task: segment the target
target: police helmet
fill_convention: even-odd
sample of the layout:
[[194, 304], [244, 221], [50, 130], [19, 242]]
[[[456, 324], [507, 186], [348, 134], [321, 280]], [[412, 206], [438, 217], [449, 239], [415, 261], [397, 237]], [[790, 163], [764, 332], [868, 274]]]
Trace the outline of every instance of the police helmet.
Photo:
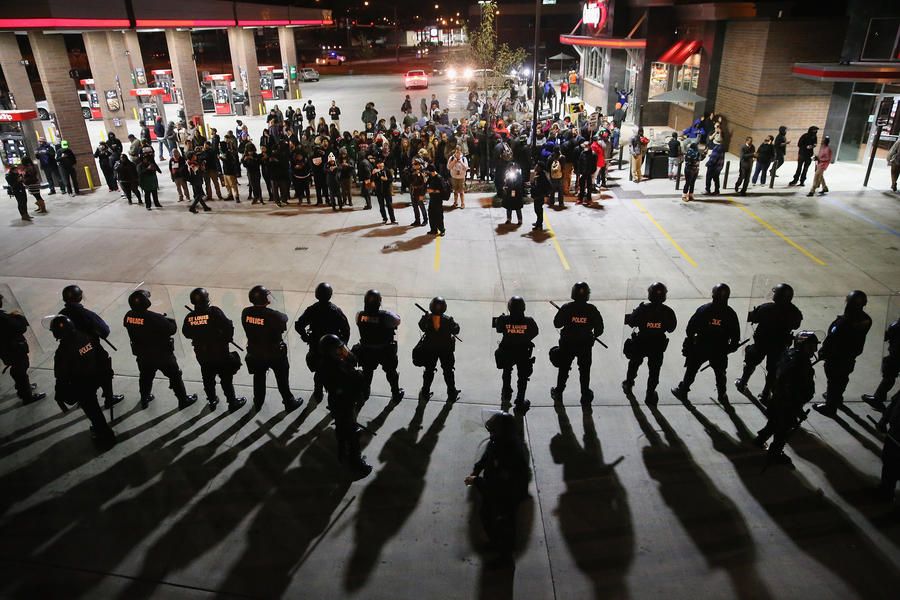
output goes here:
[[320, 338], [318, 343], [319, 347], [319, 352], [324, 355], [331, 357], [335, 356], [339, 349], [344, 346], [344, 342], [335, 334], [326, 334]]
[[846, 296], [846, 309], [851, 310], [860, 311], [867, 305], [867, 296], [862, 290], [853, 290]]
[[251, 303], [257, 306], [264, 306], [270, 303], [269, 297], [270, 293], [266, 287], [261, 285], [257, 285], [250, 289], [248, 296]]
[[667, 297], [667, 287], [661, 282], [653, 282], [648, 288], [648, 300], [652, 303], [664, 303]]
[[189, 298], [191, 303], [197, 308], [208, 307], [209, 305], [209, 296], [208, 291], [204, 288], [196, 288], [191, 291]]
[[724, 283], [720, 283], [715, 285], [712, 289], [712, 298], [713, 302], [722, 304], [727, 303], [730, 296], [730, 287]]
[[815, 352], [820, 342], [815, 332], [808, 330], [803, 330], [796, 333], [794, 337], [794, 348], [803, 349], [807, 350], [810, 355]]
[[524, 315], [525, 311], [526, 305], [524, 298], [520, 296], [512, 296], [509, 300], [507, 306], [509, 313], [514, 316], [520, 316]]
[[574, 284], [571, 291], [571, 299], [575, 301], [580, 301], [585, 302], [589, 300], [591, 291], [590, 286], [585, 282], [581, 281]]
[[367, 310], [376, 310], [380, 309], [382, 301], [382, 297], [379, 291], [373, 289], [369, 289], [366, 293], [364, 297], [364, 308]]
[[70, 319], [63, 315], [56, 315], [52, 320], [50, 324], [50, 329], [55, 339], [60, 340], [69, 336], [75, 330], [74, 325]]
[[147, 310], [152, 304], [150, 299], [151, 295], [150, 290], [139, 289], [135, 290], [129, 295], [128, 300], [129, 305], [132, 310]]
[[447, 303], [443, 297], [434, 297], [430, 303], [429, 308], [432, 314], [439, 315], [443, 315], [446, 311], [447, 307]]
[[510, 413], [503, 411], [496, 411], [485, 423], [485, 427], [490, 434], [491, 439], [496, 440], [510, 440], [514, 438], [515, 434], [515, 419]]
[[778, 304], [786, 304], [792, 301], [794, 294], [793, 287], [786, 283], [780, 283], [773, 288], [773, 301]]
[[80, 287], [77, 285], [72, 284], [63, 288], [62, 293], [62, 298], [64, 303], [80, 303], [83, 298], [83, 293]]
[[332, 286], [328, 282], [323, 282], [318, 284], [315, 290], [315, 297], [317, 301], [324, 302], [328, 302], [332, 298], [333, 292]]

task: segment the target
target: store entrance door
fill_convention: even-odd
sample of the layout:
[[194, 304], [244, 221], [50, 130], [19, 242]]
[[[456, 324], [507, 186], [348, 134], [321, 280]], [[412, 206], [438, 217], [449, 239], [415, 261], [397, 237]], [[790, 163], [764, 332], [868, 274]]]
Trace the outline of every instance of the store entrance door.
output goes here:
[[[838, 161], [862, 163], [868, 160], [874, 150], [877, 166], [879, 160], [885, 158], [890, 147], [897, 140], [900, 133], [900, 86], [890, 85], [856, 84], [849, 106], [838, 153]], [[877, 88], [871, 92], [859, 90], [869, 86]], [[881, 130], [876, 148], [875, 138], [877, 129]], [[875, 127], [876, 121], [881, 127]]]
[[624, 86], [626, 90], [633, 90], [633, 94], [629, 100], [629, 107], [626, 114], [626, 122], [632, 123], [636, 123], [639, 117], [640, 107], [643, 101], [639, 81], [639, 74], [644, 58], [644, 51], [628, 49], [625, 70], [625, 84]]

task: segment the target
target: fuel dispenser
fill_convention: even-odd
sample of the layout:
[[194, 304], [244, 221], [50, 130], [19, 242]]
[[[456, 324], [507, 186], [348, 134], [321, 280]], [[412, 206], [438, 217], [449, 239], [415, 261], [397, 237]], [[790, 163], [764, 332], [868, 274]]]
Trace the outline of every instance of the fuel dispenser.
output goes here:
[[261, 94], [261, 98], [264, 100], [269, 100], [274, 99], [274, 66], [259, 66], [259, 82]]
[[93, 79], [81, 79], [80, 83], [86, 94], [91, 116], [91, 120], [101, 120], [102, 118], [101, 106], [98, 94]]
[[31, 122], [40, 119], [36, 110], [0, 110], [0, 156], [4, 165], [16, 166], [21, 164], [23, 157], [28, 156], [34, 159], [35, 155], [37, 138], [34, 126]]
[[234, 114], [232, 88], [232, 82], [234, 78], [232, 74], [212, 74], [206, 76], [205, 80], [210, 85], [213, 96], [214, 109], [216, 114], [221, 115], [230, 115]]
[[177, 94], [172, 70], [168, 69], [151, 70], [154, 80], [153, 87], [164, 89], [162, 100], [163, 104], [170, 104], [177, 103]]
[[138, 105], [139, 120], [143, 121], [147, 126], [149, 130], [151, 139], [155, 141], [156, 137], [153, 127], [156, 121], [157, 117], [161, 117], [164, 126], [167, 124], [163, 104], [163, 99], [165, 92], [163, 88], [155, 87], [149, 88], [133, 88], [129, 94], [135, 97]]

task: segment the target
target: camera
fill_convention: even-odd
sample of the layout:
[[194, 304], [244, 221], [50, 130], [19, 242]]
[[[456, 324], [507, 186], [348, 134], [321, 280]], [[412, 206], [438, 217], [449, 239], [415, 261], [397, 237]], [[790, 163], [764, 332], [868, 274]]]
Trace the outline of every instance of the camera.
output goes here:
[[491, 322], [492, 327], [495, 328], [498, 326], [499, 322], [499, 318], [497, 317], [492, 317]]

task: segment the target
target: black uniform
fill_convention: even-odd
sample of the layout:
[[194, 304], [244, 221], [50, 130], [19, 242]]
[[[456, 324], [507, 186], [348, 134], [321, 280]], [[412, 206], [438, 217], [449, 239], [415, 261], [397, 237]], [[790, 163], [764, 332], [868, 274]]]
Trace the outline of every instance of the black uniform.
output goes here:
[[347, 318], [340, 308], [329, 301], [318, 301], [303, 312], [295, 323], [295, 329], [303, 341], [309, 344], [309, 351], [306, 358], [307, 365], [314, 375], [314, 396], [321, 398], [323, 391], [323, 382], [319, 367], [322, 357], [319, 351], [319, 342], [323, 336], [330, 334], [337, 335], [344, 344], [348, 343], [350, 336], [350, 326]]
[[803, 316], [801, 311], [792, 303], [767, 302], [752, 309], [748, 316], [748, 322], [758, 324], [753, 335], [753, 343], [747, 347], [744, 353], [744, 369], [738, 384], [739, 389], [744, 387], [758, 365], [765, 359], [766, 363], [766, 372], [765, 383], [760, 399], [765, 403], [770, 395], [775, 378], [776, 368], [783, 353], [791, 344], [792, 332], [800, 326]]
[[132, 309], [125, 315], [124, 325], [129, 335], [132, 351], [136, 358], [139, 371], [139, 386], [141, 403], [145, 408], [152, 398], [152, 390], [153, 380], [158, 370], [169, 379], [170, 387], [178, 400], [180, 408], [190, 403], [185, 388], [181, 372], [174, 353], [174, 341], [172, 337], [177, 333], [177, 325], [174, 319], [153, 311]]
[[889, 501], [893, 500], [897, 483], [900, 479], [900, 392], [892, 398], [890, 406], [886, 409], [878, 428], [886, 433], [882, 454], [883, 465], [881, 475], [880, 490]]
[[335, 431], [338, 443], [338, 458], [352, 469], [371, 471], [362, 458], [357, 427], [357, 407], [362, 404], [367, 387], [365, 374], [356, 366], [356, 358], [352, 353], [343, 358], [323, 355], [317, 367], [317, 373], [328, 394], [328, 407], [335, 421]]
[[538, 336], [539, 328], [533, 318], [524, 315], [516, 316], [501, 314], [495, 321], [495, 330], [502, 335], [500, 343], [495, 352], [495, 360], [497, 368], [502, 370], [502, 397], [507, 398], [512, 396], [511, 378], [513, 367], [517, 372], [517, 385], [516, 404], [524, 402], [528, 382], [532, 373], [535, 360], [532, 355], [534, 347], [532, 340]]
[[710, 302], [698, 308], [688, 323], [682, 352], [686, 359], [685, 364], [686, 369], [684, 377], [678, 388], [686, 395], [695, 379], [697, 373], [703, 364], [708, 361], [715, 374], [716, 386], [720, 398], [726, 397], [726, 374], [728, 355], [738, 347], [740, 334], [739, 322], [735, 311], [727, 305]]
[[88, 336], [94, 343], [94, 349], [96, 353], [101, 387], [103, 396], [108, 404], [113, 401], [113, 383], [114, 373], [111, 357], [101, 343], [101, 339], [107, 339], [110, 334], [110, 329], [107, 323], [98, 315], [85, 307], [80, 303], [68, 302], [59, 313], [69, 318], [75, 328]]
[[824, 369], [827, 379], [827, 385], [825, 395], [827, 410], [832, 411], [840, 407], [843, 403], [843, 394], [849, 382], [849, 377], [855, 367], [855, 360], [863, 351], [866, 336], [873, 322], [868, 314], [861, 310], [838, 316], [829, 327], [828, 332], [818, 356], [824, 359]]
[[54, 356], [55, 392], [56, 401], [71, 406], [78, 404], [90, 420], [94, 434], [99, 443], [111, 446], [115, 442], [115, 435], [106, 420], [98, 403], [96, 393], [105, 376], [105, 358], [97, 353], [98, 343], [82, 331], [76, 329], [60, 341]]
[[358, 359], [363, 370], [365, 387], [363, 399], [368, 399], [372, 379], [375, 369], [381, 366], [384, 371], [395, 400], [399, 400], [402, 391], [399, 387], [397, 344], [394, 338], [395, 332], [401, 321], [399, 316], [395, 312], [379, 309], [375, 311], [361, 311], [357, 313], [356, 320], [360, 336], [360, 342], [353, 347], [352, 352]]
[[12, 314], [0, 309], [0, 359], [9, 369], [18, 397], [27, 403], [32, 401], [32, 390], [28, 374], [29, 362], [29, 347], [24, 335], [29, 325], [25, 316], [18, 314]]
[[254, 405], [259, 409], [264, 401], [266, 393], [266, 380], [267, 372], [270, 368], [275, 376], [277, 386], [286, 407], [293, 407], [295, 400], [289, 386], [289, 364], [286, 345], [282, 338], [287, 326], [288, 318], [286, 314], [264, 306], [249, 306], [242, 311], [241, 321], [248, 340], [246, 360], [248, 370], [253, 376]]
[[232, 379], [241, 365], [239, 356], [229, 350], [229, 343], [233, 339], [234, 329], [232, 321], [216, 306], [197, 306], [183, 319], [182, 334], [192, 342], [196, 358], [200, 366], [204, 390], [208, 400], [213, 407], [218, 401], [216, 391], [216, 377], [218, 377], [225, 397], [230, 407], [237, 405], [237, 399]]
[[666, 334], [674, 331], [677, 325], [677, 319], [673, 309], [660, 302], [641, 302], [625, 319], [625, 324], [637, 329], [625, 343], [624, 353], [628, 360], [628, 364], [625, 383], [627, 387], [633, 386], [638, 369], [646, 356], [648, 363], [647, 397], [652, 397], [659, 382], [659, 376], [664, 354], [669, 342]]
[[562, 305], [554, 318], [554, 326], [561, 329], [557, 356], [555, 364], [559, 369], [556, 388], [556, 393], [561, 394], [565, 388], [572, 362], [577, 359], [579, 371], [582, 401], [592, 398], [590, 387], [590, 370], [592, 362], [592, 347], [596, 337], [602, 335], [604, 328], [603, 320], [597, 308], [588, 302], [573, 301]]
[[758, 432], [757, 443], [761, 444], [774, 434], [774, 439], [769, 448], [770, 455], [780, 455], [790, 433], [798, 423], [803, 405], [812, 399], [815, 390], [814, 381], [814, 372], [809, 355], [796, 347], [784, 351], [774, 370], [773, 385], [773, 398], [768, 408], [768, 420], [765, 426]]
[[429, 193], [428, 212], [428, 218], [431, 223], [430, 233], [443, 235], [445, 232], [443, 209], [444, 193], [444, 187], [447, 181], [435, 171], [428, 177], [427, 184], [427, 189]]
[[866, 395], [862, 399], [875, 405], [884, 405], [888, 394], [893, 387], [900, 372], [900, 319], [897, 319], [889, 325], [884, 334], [884, 339], [888, 344], [888, 354], [882, 360], [881, 369], [882, 379], [874, 394], [870, 396]]
[[440, 362], [449, 397], [453, 400], [458, 392], [455, 386], [455, 340], [454, 335], [460, 333], [460, 328], [453, 318], [446, 315], [429, 314], [423, 314], [418, 324], [419, 328], [424, 334], [414, 350], [417, 357], [414, 363], [418, 366], [424, 367], [423, 382], [420, 399], [430, 396], [430, 388], [435, 375], [438, 361]]

